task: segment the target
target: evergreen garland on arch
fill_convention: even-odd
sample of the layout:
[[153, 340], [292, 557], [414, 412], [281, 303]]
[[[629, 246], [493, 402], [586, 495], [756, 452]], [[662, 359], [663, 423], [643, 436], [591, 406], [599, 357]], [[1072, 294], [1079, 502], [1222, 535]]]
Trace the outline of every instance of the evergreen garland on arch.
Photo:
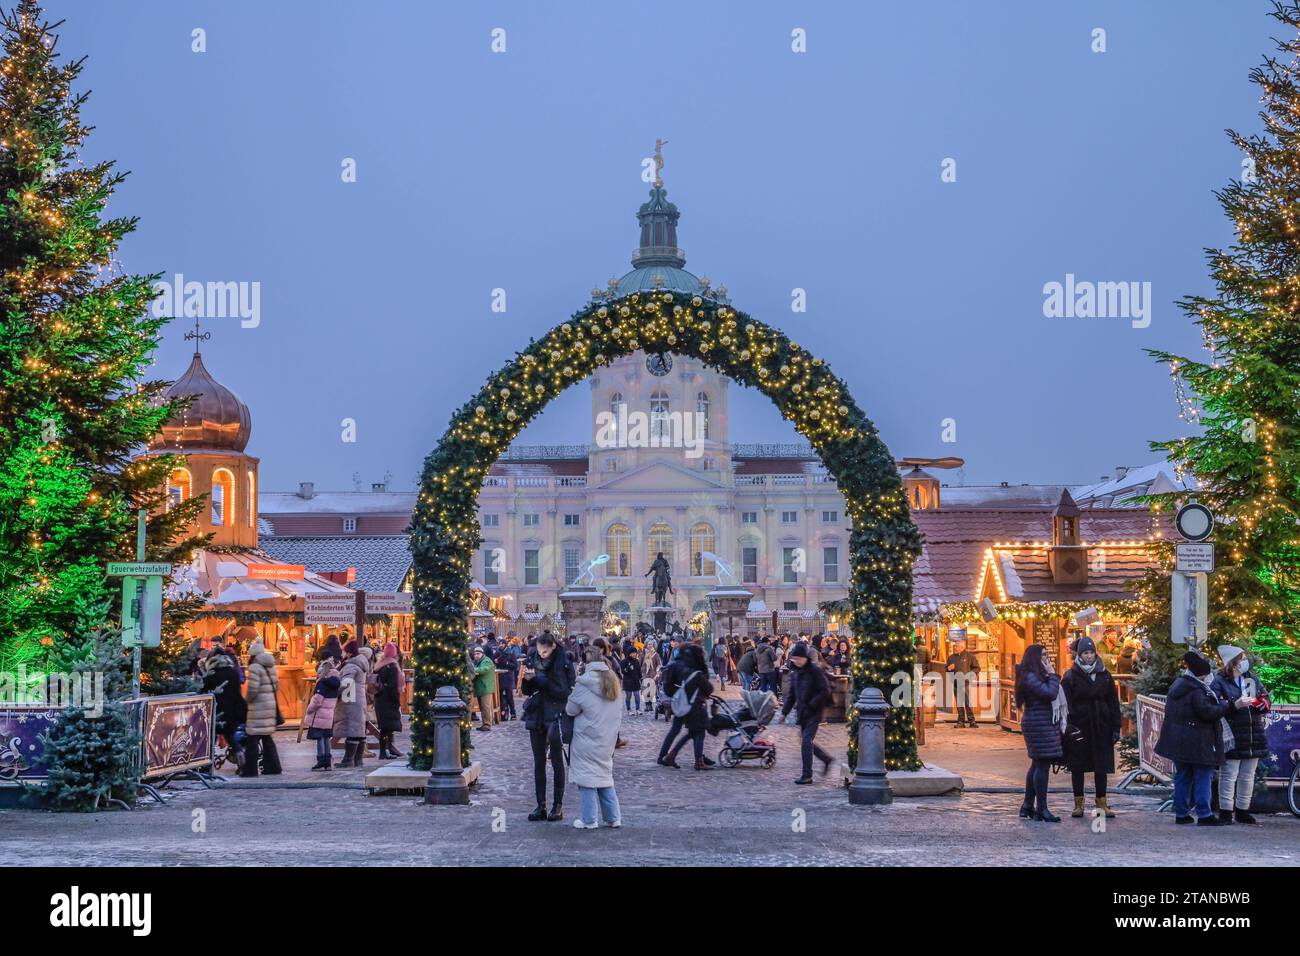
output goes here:
[[[639, 350], [677, 353], [696, 358], [739, 383], [761, 390], [810, 443], [838, 484], [854, 527], [850, 536], [850, 595], [855, 651], [852, 673], [855, 697], [867, 685], [879, 687], [887, 698], [894, 686], [890, 676], [913, 666], [911, 565], [920, 552], [920, 536], [912, 522], [893, 457], [842, 382], [822, 359], [811, 356], [779, 330], [753, 319], [710, 294], [658, 291], [595, 300], [514, 357], [456, 412], [438, 446], [425, 460], [409, 536], [413, 558], [415, 618], [411, 766], [424, 769], [432, 763], [433, 737], [429, 706], [438, 686], [452, 685], [466, 701], [470, 691], [466, 644], [472, 562], [480, 543], [476, 501], [484, 478], [518, 433], [567, 387], [586, 378], [611, 361]], [[891, 708], [886, 727], [886, 765], [891, 769], [919, 769], [911, 707]], [[465, 758], [468, 754], [468, 718], [462, 736]]]

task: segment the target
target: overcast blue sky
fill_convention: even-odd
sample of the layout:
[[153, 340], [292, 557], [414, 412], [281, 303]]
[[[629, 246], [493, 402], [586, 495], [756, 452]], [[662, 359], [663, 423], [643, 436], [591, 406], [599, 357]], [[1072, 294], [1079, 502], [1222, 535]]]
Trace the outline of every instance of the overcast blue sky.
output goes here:
[[[1256, 129], [1257, 94], [1246, 78], [1277, 33], [1266, 2], [811, 2], [498, 3], [49, 0], [49, 15], [65, 19], [59, 50], [87, 57], [89, 159], [113, 158], [132, 173], [111, 211], [142, 217], [120, 256], [126, 268], [203, 280], [261, 282], [260, 326], [212, 320], [207, 366], [251, 406], [263, 488], [343, 489], [393, 473], [395, 486], [408, 489], [455, 408], [520, 346], [580, 308], [592, 286], [627, 270], [644, 192], [639, 163], [665, 137], [665, 183], [682, 212], [679, 235], [690, 269], [727, 285], [737, 307], [778, 326], [833, 364], [896, 454], [964, 456], [966, 482], [1084, 482], [1153, 459], [1146, 442], [1182, 433], [1169, 378], [1142, 348], [1198, 349], [1200, 337], [1172, 302], [1207, 288], [1202, 248], [1229, 238], [1212, 191], [1241, 171], [1223, 128]], [[1087, 280], [1151, 282], [1154, 305], [1147, 329], [1123, 319], [1044, 318], [1043, 286], [1070, 273]], [[525, 441], [584, 441], [589, 433], [587, 388], [575, 386], [526, 432]], [[761, 395], [733, 390], [732, 440], [782, 440], [794, 437]], [[191, 353], [182, 320], [168, 328], [155, 371], [176, 378]], [[507, 289], [508, 313], [490, 312], [492, 288]], [[807, 313], [791, 313], [791, 289], [807, 289]], [[355, 418], [358, 442], [342, 443], [340, 421]], [[357, 183], [341, 182], [343, 158], [357, 159]], [[791, 52], [791, 29], [806, 30], [807, 53]], [[957, 443], [941, 442], [942, 419], [956, 419]], [[207, 53], [191, 52], [193, 28], [206, 30]], [[490, 51], [494, 27], [506, 29], [506, 53]], [[957, 182], [941, 182], [943, 159], [956, 159]], [[1095, 27], [1106, 29], [1106, 53], [1091, 52]]]

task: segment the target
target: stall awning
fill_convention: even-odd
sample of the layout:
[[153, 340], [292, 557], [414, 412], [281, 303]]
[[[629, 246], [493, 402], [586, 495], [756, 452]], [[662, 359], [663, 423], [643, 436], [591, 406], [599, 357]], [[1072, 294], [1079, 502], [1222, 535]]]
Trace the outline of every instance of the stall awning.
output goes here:
[[[304, 610], [303, 596], [309, 594], [349, 593], [352, 589], [309, 571], [303, 571], [300, 577], [295, 576], [297, 566], [278, 561], [261, 551], [222, 553], [200, 550], [189, 563], [178, 567], [173, 579], [174, 596], [205, 595], [207, 609], [237, 612], [291, 612]], [[276, 578], [276, 567], [283, 568], [284, 577]], [[252, 566], [257, 566], [255, 575]]]

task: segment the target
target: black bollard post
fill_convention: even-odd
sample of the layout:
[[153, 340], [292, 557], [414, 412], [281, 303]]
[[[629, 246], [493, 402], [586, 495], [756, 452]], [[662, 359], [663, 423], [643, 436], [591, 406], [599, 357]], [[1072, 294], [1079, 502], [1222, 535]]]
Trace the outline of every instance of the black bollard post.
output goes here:
[[433, 763], [425, 790], [424, 803], [438, 805], [466, 805], [470, 802], [468, 785], [464, 780], [461, 756], [461, 726], [467, 713], [467, 706], [453, 686], [442, 686], [437, 688], [431, 708], [434, 725], [434, 746]]
[[880, 689], [873, 687], [865, 687], [856, 702], [857, 718], [857, 761], [853, 780], [849, 787], [849, 802], [854, 805], [886, 805], [892, 803], [892, 791], [887, 778], [884, 765], [885, 743], [885, 724], [888, 713], [888, 706]]

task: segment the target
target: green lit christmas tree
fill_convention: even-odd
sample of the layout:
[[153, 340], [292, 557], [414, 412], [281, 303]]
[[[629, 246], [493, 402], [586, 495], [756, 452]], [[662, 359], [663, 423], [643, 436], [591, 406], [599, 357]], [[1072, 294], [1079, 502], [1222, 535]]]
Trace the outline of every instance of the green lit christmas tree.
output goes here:
[[157, 513], [150, 523], [149, 540], [163, 543], [149, 555], [155, 559], [184, 558], [197, 542], [182, 532], [203, 502], [199, 499], [167, 512], [160, 505], [174, 457], [132, 458], [177, 407], [159, 401], [166, 382], [143, 379], [164, 320], [149, 315], [153, 277], [124, 274], [114, 260], [115, 251], [137, 221], [106, 216], [107, 203], [124, 176], [108, 162], [85, 165], [78, 156], [88, 131], [79, 118], [86, 94], [73, 92], [83, 62], [63, 60], [36, 0], [24, 0], [1, 18], [3, 56], [0, 62], [0, 331], [0, 667], [19, 662], [68, 669], [88, 653], [87, 635], [111, 613], [113, 590], [103, 571], [108, 559], [134, 559], [135, 515], [140, 507]]
[[[1179, 304], [1201, 329], [1208, 356], [1200, 361], [1153, 349], [1152, 354], [1169, 365], [1186, 418], [1200, 427], [1192, 437], [1154, 443], [1185, 476], [1193, 477], [1200, 489], [1196, 497], [1219, 515], [1215, 536], [1217, 569], [1210, 577], [1210, 643], [1245, 643], [1261, 659], [1260, 675], [1278, 700], [1300, 700], [1300, 438], [1300, 60], [1300, 3], [1277, 3], [1272, 15], [1289, 28], [1291, 38], [1279, 42], [1279, 56], [1269, 57], [1250, 76], [1262, 92], [1263, 131], [1255, 135], [1228, 134], [1246, 158], [1242, 177], [1216, 194], [1236, 233], [1229, 248], [1206, 250], [1217, 295], [1187, 297]], [[1168, 602], [1167, 588], [1152, 588], [1145, 599]], [[1171, 508], [1177, 495], [1153, 496], [1160, 507]], [[1153, 605], [1149, 612], [1156, 621], [1169, 616]]]

